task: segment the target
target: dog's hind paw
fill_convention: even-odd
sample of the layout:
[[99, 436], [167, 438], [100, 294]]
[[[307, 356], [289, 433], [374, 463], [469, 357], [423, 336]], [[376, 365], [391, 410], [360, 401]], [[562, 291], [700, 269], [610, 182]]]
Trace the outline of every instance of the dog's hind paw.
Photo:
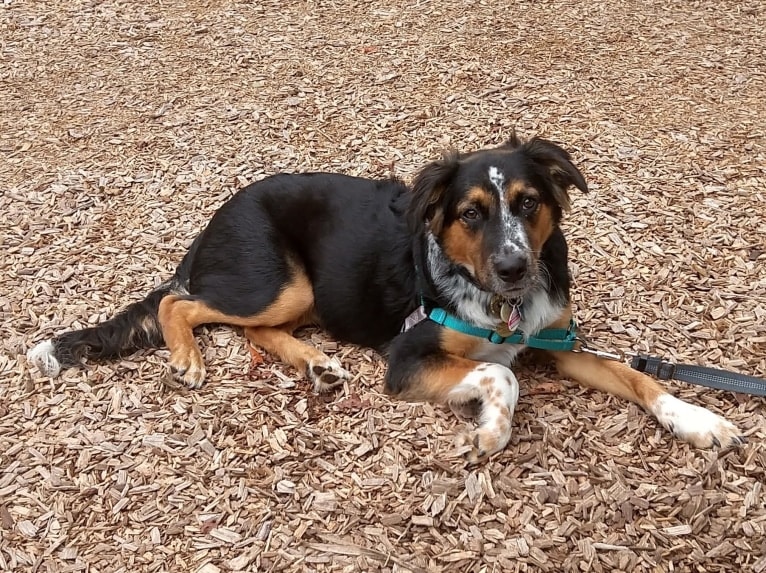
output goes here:
[[659, 397], [654, 404], [653, 412], [661, 424], [678, 438], [698, 448], [706, 449], [714, 447], [724, 448], [744, 444], [746, 440], [737, 427], [726, 419], [702, 407], [687, 403], [668, 394]]
[[203, 384], [206, 375], [206, 371], [202, 357], [199, 353], [190, 352], [189, 355], [180, 357], [172, 355], [168, 363], [169, 375], [175, 380], [183, 384], [191, 389], [199, 389]]
[[350, 380], [351, 374], [343, 368], [338, 360], [334, 358], [332, 359], [326, 356], [310, 360], [307, 370], [308, 377], [312, 380], [315, 392], [319, 393], [328, 391], [342, 384], [344, 380]]

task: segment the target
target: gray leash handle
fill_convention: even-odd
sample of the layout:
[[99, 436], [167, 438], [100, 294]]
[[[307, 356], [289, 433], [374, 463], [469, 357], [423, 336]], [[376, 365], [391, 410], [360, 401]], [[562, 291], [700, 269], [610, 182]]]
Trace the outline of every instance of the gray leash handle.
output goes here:
[[685, 364], [678, 364], [663, 360], [655, 356], [641, 354], [633, 357], [630, 366], [637, 371], [646, 373], [663, 380], [678, 380], [720, 390], [736, 392], [758, 396], [766, 396], [766, 380], [752, 376], [714, 368]]

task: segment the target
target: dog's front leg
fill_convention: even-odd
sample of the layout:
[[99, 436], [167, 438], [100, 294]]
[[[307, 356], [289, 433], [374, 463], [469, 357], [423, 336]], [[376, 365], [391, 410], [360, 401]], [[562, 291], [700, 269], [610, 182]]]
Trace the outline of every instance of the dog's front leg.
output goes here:
[[623, 363], [602, 359], [588, 353], [566, 352], [553, 352], [559, 371], [565, 376], [572, 379], [585, 386], [607, 392], [633, 401], [650, 413], [668, 430], [677, 437], [699, 448], [722, 447], [743, 443], [744, 439], [737, 427], [722, 417], [704, 408], [687, 403], [669, 394], [661, 385], [651, 378], [632, 369]]
[[477, 427], [460, 435], [457, 440], [458, 446], [468, 446], [468, 451], [463, 455], [468, 462], [476, 463], [503, 449], [510, 440], [512, 417], [518, 400], [519, 390], [518, 382], [511, 369], [498, 364], [479, 362], [444, 352], [427, 353], [417, 346], [395, 345], [389, 357], [390, 366], [386, 378], [386, 389], [388, 393], [409, 401], [424, 401], [447, 404], [454, 410], [464, 410], [471, 406], [477, 406]]

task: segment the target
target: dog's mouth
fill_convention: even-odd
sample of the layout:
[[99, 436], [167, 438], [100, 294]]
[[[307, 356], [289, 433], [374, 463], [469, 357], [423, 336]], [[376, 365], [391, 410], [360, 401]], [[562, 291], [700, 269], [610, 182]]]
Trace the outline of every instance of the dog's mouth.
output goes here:
[[503, 298], [507, 300], [520, 300], [534, 288], [539, 282], [537, 273], [531, 273], [526, 275], [522, 280], [511, 282], [505, 281], [497, 275], [493, 273], [486, 282], [485, 289], [495, 295]]
[[531, 290], [533, 283], [521, 285], [515, 285], [512, 287], [499, 288], [492, 289], [492, 293], [505, 299], [510, 301], [523, 299], [526, 294]]
[[495, 273], [489, 273], [488, 276], [477, 276], [473, 269], [460, 265], [455, 266], [463, 276], [481, 290], [501, 299], [509, 301], [522, 300], [526, 294], [539, 284], [538, 273], [531, 273], [525, 276], [522, 280], [511, 282], [505, 281]]

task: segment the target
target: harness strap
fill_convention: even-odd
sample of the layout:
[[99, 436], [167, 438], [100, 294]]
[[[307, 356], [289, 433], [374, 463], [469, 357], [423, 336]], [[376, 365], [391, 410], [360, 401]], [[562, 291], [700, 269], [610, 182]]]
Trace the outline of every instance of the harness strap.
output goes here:
[[504, 336], [493, 330], [477, 327], [450, 314], [442, 308], [431, 308], [428, 313], [428, 318], [438, 324], [459, 332], [487, 340], [494, 344], [522, 344], [532, 348], [554, 351], [570, 351], [574, 349], [577, 343], [577, 329], [575, 321], [570, 319], [569, 328], [554, 328], [544, 329], [534, 335], [527, 335], [523, 332], [518, 330], [508, 336]]

